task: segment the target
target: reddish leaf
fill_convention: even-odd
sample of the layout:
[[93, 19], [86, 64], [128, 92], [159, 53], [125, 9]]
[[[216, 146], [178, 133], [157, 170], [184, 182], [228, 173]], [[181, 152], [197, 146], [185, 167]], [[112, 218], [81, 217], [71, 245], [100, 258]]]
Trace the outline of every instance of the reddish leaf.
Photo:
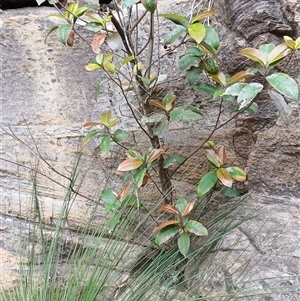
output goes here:
[[107, 34], [98, 34], [94, 36], [92, 42], [91, 47], [92, 45], [92, 49], [96, 54], [100, 53], [101, 47], [101, 46], [105, 40], [107, 36], [105, 35]]
[[162, 149], [154, 149], [152, 153], [150, 159], [149, 157], [148, 162], [152, 162], [159, 158], [164, 152], [164, 150]]
[[83, 127], [90, 127], [100, 125], [102, 125], [102, 123], [98, 122], [87, 122], [83, 124]]
[[215, 14], [216, 12], [212, 10], [208, 11], [207, 11], [197, 15], [194, 17], [193, 18], [191, 23], [193, 23], [199, 20]]
[[69, 47], [73, 47], [74, 43], [75, 36], [75, 32], [76, 31], [72, 30], [69, 35], [67, 39], [66, 43]]
[[229, 85], [233, 84], [237, 82], [241, 82], [245, 80], [248, 77], [252, 75], [246, 71], [241, 71], [237, 73], [231, 77], [230, 78], [227, 82], [227, 85]]
[[126, 197], [128, 194], [128, 192], [130, 188], [130, 183], [126, 183], [123, 187], [121, 191], [117, 197], [118, 200], [122, 202]]
[[125, 160], [118, 166], [117, 170], [120, 171], [127, 171], [134, 170], [140, 167], [143, 163], [144, 162], [136, 158], [129, 158]]
[[179, 215], [179, 213], [177, 209], [173, 206], [169, 204], [166, 204], [162, 206], [161, 209], [163, 211], [178, 215]]
[[218, 152], [218, 155], [220, 159], [221, 165], [224, 165], [226, 163], [227, 157], [226, 150], [225, 146], [221, 146]]
[[164, 110], [166, 110], [165, 107], [162, 102], [154, 99], [149, 99], [149, 103], [152, 105]]
[[223, 185], [228, 187], [232, 187], [233, 181], [233, 180], [229, 172], [224, 168], [219, 168], [216, 173], [218, 178], [222, 183]]
[[154, 232], [158, 231], [168, 226], [176, 224], [179, 224], [180, 221], [178, 220], [171, 220], [164, 222], [158, 226], [153, 229], [153, 233]]
[[195, 204], [195, 201], [191, 201], [193, 202], [189, 202], [187, 206], [185, 208], [182, 213], [182, 216], [185, 216], [189, 214], [192, 210]]

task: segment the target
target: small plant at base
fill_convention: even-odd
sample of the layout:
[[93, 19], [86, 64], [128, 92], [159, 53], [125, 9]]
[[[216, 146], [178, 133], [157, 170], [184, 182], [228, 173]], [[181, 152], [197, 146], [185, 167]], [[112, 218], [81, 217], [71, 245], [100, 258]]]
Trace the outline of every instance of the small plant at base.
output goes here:
[[154, 228], [153, 232], [159, 231], [155, 239], [155, 243], [159, 246], [168, 241], [176, 236], [178, 236], [177, 240], [178, 248], [181, 253], [184, 257], [187, 257], [190, 246], [190, 233], [199, 236], [204, 236], [208, 235], [207, 229], [203, 225], [197, 221], [188, 219], [188, 216], [191, 212], [196, 202], [188, 202], [183, 198], [179, 198], [176, 202], [174, 206], [167, 204], [163, 205], [161, 208], [162, 211], [170, 213], [176, 216], [178, 218], [175, 220], [169, 220]]

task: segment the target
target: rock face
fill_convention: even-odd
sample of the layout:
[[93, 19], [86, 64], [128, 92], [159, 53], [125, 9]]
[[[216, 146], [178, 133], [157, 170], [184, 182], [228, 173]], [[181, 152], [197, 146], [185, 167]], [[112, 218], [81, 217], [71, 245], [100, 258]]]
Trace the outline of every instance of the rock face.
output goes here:
[[[83, 68], [94, 55], [87, 44], [77, 39], [74, 50], [59, 44], [56, 37], [49, 36], [46, 45], [44, 41], [47, 31], [56, 24], [46, 17], [55, 10], [47, 7], [4, 11], [0, 12], [1, 104], [1, 154], [0, 215], [5, 216], [2, 220], [0, 231], [7, 233], [0, 238], [1, 268], [12, 282], [18, 279], [18, 273], [12, 272], [18, 261], [16, 243], [19, 238], [13, 224], [7, 224], [6, 218], [35, 219], [36, 213], [33, 206], [32, 193], [36, 191], [44, 223], [50, 226], [54, 224], [61, 209], [66, 191], [70, 185], [71, 173], [83, 135], [82, 124], [87, 121], [97, 120], [101, 112], [110, 109], [118, 117], [131, 115], [122, 96], [111, 87], [103, 88], [99, 98], [94, 100], [94, 84], [106, 78], [99, 72], [99, 79]], [[247, 167], [249, 174], [248, 184], [249, 198], [240, 217], [257, 207], [261, 211], [258, 217], [227, 235], [217, 248], [220, 252], [213, 252], [214, 260], [228, 259], [220, 268], [218, 272], [199, 293], [213, 294], [239, 292], [241, 300], [290, 300], [295, 301], [300, 300], [299, 283], [297, 276], [300, 272], [299, 251], [300, 157], [299, 105], [289, 104], [292, 114], [290, 125], [285, 125], [278, 116], [274, 104], [264, 94], [259, 100], [259, 112], [258, 116], [242, 117], [215, 134], [214, 139], [227, 146], [231, 162]], [[220, 49], [224, 70], [231, 74], [244, 67], [244, 60], [228, 55], [244, 47], [257, 47], [261, 42], [282, 41], [282, 36], [300, 32], [299, 3], [295, 1], [215, 1], [216, 10], [220, 12], [216, 20], [223, 42], [229, 46]], [[75, 197], [69, 213], [68, 225], [71, 231], [80, 228], [88, 217], [95, 227], [103, 226], [105, 219], [102, 204], [98, 205], [102, 188], [106, 185], [117, 187], [120, 182], [119, 174], [112, 178], [102, 170], [115, 170], [121, 155], [114, 150], [110, 156], [92, 156], [92, 146], [88, 146], [82, 154], [77, 182], [72, 187]], [[209, 118], [190, 127], [175, 123], [171, 129], [167, 144], [172, 151], [178, 149], [185, 155], [191, 153], [205, 138], [214, 124], [213, 115], [218, 108], [214, 107]], [[164, 1], [161, 5], [161, 11], [183, 11], [190, 1]], [[180, 182], [178, 190], [186, 191], [194, 186], [199, 178], [199, 171], [189, 173], [186, 183]], [[300, 56], [295, 54], [289, 71], [300, 86]], [[132, 118], [122, 118], [121, 128], [136, 132], [137, 144], [142, 145], [144, 140], [140, 139]], [[199, 97], [192, 93], [182, 83], [177, 85], [179, 97], [189, 98], [196, 104]], [[200, 159], [196, 158], [189, 163], [191, 171]], [[243, 268], [247, 269], [247, 278], [240, 280]], [[252, 290], [258, 292], [262, 296], [244, 295]], [[199, 266], [200, 271], [206, 268], [210, 258]], [[172, 59], [163, 61], [170, 71]], [[204, 109], [212, 106], [204, 101], [199, 104]]]

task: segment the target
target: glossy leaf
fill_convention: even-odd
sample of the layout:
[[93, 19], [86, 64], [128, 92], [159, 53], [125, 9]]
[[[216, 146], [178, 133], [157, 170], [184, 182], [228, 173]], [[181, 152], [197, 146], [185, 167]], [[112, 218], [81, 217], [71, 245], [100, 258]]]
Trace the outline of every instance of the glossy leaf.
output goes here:
[[122, 202], [127, 196], [130, 188], [130, 183], [126, 183], [123, 187], [120, 193], [118, 194], [117, 199]]
[[110, 145], [111, 139], [109, 135], [108, 135], [104, 137], [103, 137], [100, 143], [100, 148], [103, 152], [108, 153], [110, 149]]
[[99, 122], [87, 122], [83, 124], [83, 127], [91, 127], [101, 125], [103, 125]]
[[122, 0], [121, 5], [122, 3], [122, 8], [130, 7], [131, 6], [138, 3], [140, 0]]
[[246, 71], [241, 71], [237, 73], [231, 77], [230, 78], [227, 82], [227, 85], [231, 85], [235, 83], [243, 81], [250, 76], [252, 75]]
[[159, 16], [163, 17], [171, 21], [176, 24], [181, 25], [186, 28], [187, 28], [189, 23], [188, 19], [182, 16], [177, 14], [167, 13], [165, 14], [160, 14]]
[[216, 149], [216, 145], [214, 141], [210, 140], [209, 140], [205, 142], [204, 146], [207, 148]]
[[165, 222], [164, 222], [158, 226], [153, 229], [153, 232], [156, 232], [161, 230], [162, 229], [171, 225], [175, 225], [180, 223], [180, 221], [178, 220], [170, 220]]
[[109, 205], [111, 205], [118, 202], [117, 198], [112, 189], [106, 189], [101, 193], [101, 197], [104, 202]]
[[248, 84], [243, 88], [239, 94], [237, 99], [237, 103], [240, 104], [239, 109], [240, 110], [248, 106], [255, 97], [262, 91], [263, 87], [263, 85], [259, 83], [251, 83], [249, 84]]
[[172, 94], [174, 93], [170, 91], [170, 92], [167, 93], [164, 97], [162, 101], [165, 107], [166, 112], [167, 111], [169, 111], [173, 108], [174, 104], [173, 106], [175, 99], [176, 101], [176, 95]]
[[178, 248], [181, 254], [185, 257], [186, 257], [190, 247], [190, 237], [188, 233], [184, 232], [183, 232], [179, 235], [177, 243], [178, 244]]
[[115, 32], [115, 33], [110, 34], [106, 39], [107, 44], [111, 50], [115, 52], [120, 51], [123, 47], [123, 42], [121, 37], [119, 33]]
[[186, 76], [187, 82], [191, 85], [195, 84], [199, 79], [200, 76], [203, 71], [203, 67], [197, 67], [193, 66], [188, 70], [186, 72]]
[[218, 156], [220, 160], [221, 165], [224, 165], [226, 163], [227, 159], [226, 148], [225, 146], [221, 146], [218, 152]]
[[191, 201], [193, 202], [188, 202], [187, 206], [185, 207], [182, 213], [182, 215], [183, 217], [187, 215], [191, 212], [194, 207], [195, 203], [195, 201]]
[[162, 205], [161, 209], [162, 211], [177, 215], [179, 214], [178, 210], [173, 206], [169, 204], [165, 204], [163, 205]]
[[59, 39], [63, 44], [67, 45], [67, 41], [71, 32], [73, 28], [73, 25], [71, 24], [59, 24], [57, 30], [57, 35]]
[[210, 84], [204, 83], [201, 82], [201, 83], [196, 84], [194, 88], [198, 91], [206, 94], [213, 95], [214, 95], [214, 94], [217, 90], [218, 89], [214, 86]]
[[144, 162], [136, 158], [129, 158], [120, 163], [122, 164], [120, 164], [117, 169], [119, 171], [127, 171], [134, 170], [140, 167], [143, 163]]
[[200, 223], [194, 220], [190, 220], [185, 224], [184, 229], [187, 231], [195, 235], [200, 236], [207, 236], [208, 234], [208, 232], [206, 228]]
[[103, 29], [103, 25], [96, 22], [91, 22], [87, 23], [84, 27], [84, 28], [96, 33], [97, 32], [98, 32]]
[[267, 61], [266, 57], [263, 52], [260, 51], [254, 48], [245, 48], [240, 51], [239, 54], [244, 56], [264, 66], [265, 65], [267, 65]]
[[104, 42], [107, 36], [105, 35], [107, 34], [96, 34], [98, 35], [94, 35], [91, 46], [92, 46], [92, 48], [93, 52], [97, 54], [100, 53], [101, 49], [101, 46]]
[[229, 172], [224, 168], [219, 168], [216, 173], [218, 178], [224, 186], [228, 187], [232, 187], [233, 181], [233, 180]]
[[138, 173], [134, 175], [134, 179], [136, 187], [137, 188], [141, 187], [143, 184], [145, 176], [146, 176], [147, 169], [146, 167], [141, 169], [137, 172]]
[[239, 191], [236, 187], [230, 187], [232, 188], [226, 187], [224, 187], [221, 192], [224, 196], [229, 197], [239, 197], [241, 195]]
[[103, 132], [103, 131], [98, 129], [94, 129], [94, 130], [88, 132], [86, 136], [83, 138], [82, 142], [82, 146], [84, 146], [93, 138], [102, 134]]
[[267, 58], [271, 52], [272, 52], [275, 47], [275, 44], [271, 43], [272, 44], [263, 44], [259, 46], [259, 52], [260, 50], [263, 54], [264, 52], [264, 54]]
[[221, 95], [226, 95], [237, 96], [239, 95], [243, 88], [244, 88], [249, 84], [243, 83], [236, 83], [232, 85], [227, 88], [226, 89], [224, 93]]
[[289, 36], [285, 36], [283, 37], [284, 39], [286, 44], [292, 49], [296, 49], [296, 41], [295, 41], [291, 38]]
[[175, 164], [182, 164], [180, 163], [184, 162], [185, 158], [184, 156], [178, 155], [172, 155], [168, 157], [164, 160], [163, 167], [164, 168], [166, 169]]
[[212, 163], [213, 163], [214, 166], [218, 168], [221, 166], [221, 160], [216, 152], [212, 149], [207, 149], [206, 152], [206, 156], [208, 160]]
[[205, 26], [201, 23], [196, 23], [188, 25], [188, 31], [191, 37], [199, 44], [201, 43], [201, 42], [204, 38], [206, 34], [206, 30]]
[[276, 46], [270, 54], [269, 53], [268, 60], [268, 64], [270, 65], [282, 59], [288, 55], [291, 51], [291, 50], [286, 43], [282, 43], [282, 44]]
[[204, 55], [203, 51], [201, 51], [198, 47], [194, 46], [190, 46], [192, 47], [188, 47], [186, 50], [186, 54], [187, 54], [198, 57], [198, 58], [202, 58]]
[[175, 25], [172, 30], [172, 31], [165, 35], [164, 38], [164, 44], [167, 45], [172, 44], [174, 42], [181, 36], [186, 32], [186, 28], [181, 25]]
[[146, 161], [150, 163], [154, 161], [160, 157], [164, 152], [164, 150], [162, 149], [154, 149], [151, 154], [150, 158]]
[[216, 74], [212, 74], [210, 75], [213, 80], [217, 83], [224, 87], [226, 86], [226, 79], [225, 74], [221, 71], [220, 71]]
[[174, 119], [189, 120], [196, 120], [203, 117], [203, 115], [200, 110], [193, 106], [189, 105], [185, 105], [181, 107], [177, 107], [172, 110], [170, 114], [170, 117]]
[[182, 215], [185, 209], [188, 204], [189, 203], [185, 200], [187, 199], [181, 198], [180, 198], [176, 201], [175, 206], [177, 210], [178, 210], [181, 215]]
[[285, 73], [274, 73], [266, 78], [266, 79], [271, 86], [280, 93], [286, 96], [294, 101], [298, 101], [299, 93], [297, 84], [295, 80]]
[[87, 65], [86, 64], [85, 68], [87, 71], [91, 71], [101, 68], [101, 66], [99, 64], [95, 63], [91, 63]]
[[161, 109], [165, 110], [165, 106], [164, 105], [161, 101], [154, 99], [149, 99], [149, 100], [148, 102], [152, 105]]
[[218, 50], [220, 44], [220, 40], [218, 35], [216, 31], [213, 27], [205, 25], [206, 30], [206, 34], [204, 39], [203, 41], [214, 49], [215, 51]]
[[128, 157], [129, 158], [136, 158], [142, 161], [143, 159], [143, 158], [140, 153], [136, 152], [138, 151], [131, 150], [127, 150], [126, 153], [126, 154]]
[[155, 244], [159, 246], [164, 243], [166, 242], [173, 237], [179, 232], [179, 228], [178, 225], [172, 225], [167, 227], [166, 227], [160, 230], [156, 236], [155, 239]]
[[198, 57], [189, 55], [182, 55], [178, 61], [178, 63], [179, 69], [184, 70], [189, 69], [193, 66], [195, 65], [195, 66], [199, 64], [200, 59]]
[[232, 178], [238, 181], [242, 182], [246, 181], [247, 177], [247, 176], [246, 172], [241, 169], [241, 168], [235, 166], [233, 167], [228, 167], [226, 168], [227, 170], [230, 174]]
[[146, 10], [152, 13], [154, 13], [156, 9], [157, 5], [157, 0], [141, 0], [142, 3]]
[[245, 110], [245, 112], [251, 115], [255, 115], [258, 111], [258, 104], [254, 102], [252, 102], [250, 106]]
[[80, 6], [82, 7], [78, 7], [74, 12], [74, 15], [77, 17], [79, 17], [83, 15], [87, 10], [88, 8], [85, 6]]
[[154, 125], [153, 130], [153, 134], [157, 136], [161, 139], [164, 140], [166, 135], [168, 132], [168, 122], [166, 121], [160, 121]]
[[129, 136], [130, 134], [126, 131], [121, 129], [118, 129], [114, 132], [113, 136], [113, 140], [116, 142], [122, 142], [126, 140]]
[[199, 196], [202, 196], [209, 192], [215, 185], [217, 183], [218, 179], [217, 175], [216, 174], [216, 169], [205, 174], [201, 179], [198, 184], [197, 188], [197, 192]]
[[195, 16], [193, 18], [191, 23], [193, 23], [202, 19], [210, 16], [215, 14], [216, 12], [212, 10], [208, 10], [210, 11], [206, 11], [200, 14], [198, 14]]

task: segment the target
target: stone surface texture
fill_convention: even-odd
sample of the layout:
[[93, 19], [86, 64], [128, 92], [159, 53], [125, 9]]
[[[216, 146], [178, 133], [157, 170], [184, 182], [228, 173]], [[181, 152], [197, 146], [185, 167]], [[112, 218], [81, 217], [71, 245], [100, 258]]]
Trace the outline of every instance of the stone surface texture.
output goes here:
[[[63, 46], [53, 33], [44, 41], [48, 31], [57, 22], [47, 16], [56, 11], [51, 7], [0, 11], [0, 64], [1, 68], [0, 99], [1, 142], [0, 149], [0, 273], [6, 277], [0, 277], [0, 283], [5, 289], [18, 282], [20, 263], [28, 261], [21, 242], [28, 228], [21, 226], [24, 220], [34, 220], [36, 216], [32, 194], [37, 193], [43, 220], [50, 231], [59, 215], [79, 152], [80, 142], [86, 131], [82, 127], [84, 122], [98, 120], [100, 113], [109, 109], [121, 119], [120, 128], [131, 131], [133, 138], [130, 143], [143, 149], [147, 139], [138, 131], [122, 96], [112, 85], [105, 86], [98, 98], [94, 100], [94, 84], [106, 78], [100, 73], [87, 72], [84, 67], [95, 56], [88, 45], [77, 38], [74, 49]], [[282, 121], [268, 95], [262, 94], [258, 99], [259, 111], [256, 116], [241, 116], [214, 134], [214, 139], [228, 148], [228, 162], [248, 169], [248, 181], [243, 189], [249, 190], [246, 204], [235, 218], [241, 218], [254, 210], [258, 211], [258, 216], [228, 234], [205, 261], [190, 263], [199, 270], [191, 269], [194, 273], [202, 275], [212, 261], [222, 264], [215, 274], [205, 280], [205, 275], [194, 278], [204, 283], [195, 294], [215, 296], [212, 300], [223, 300], [218, 294], [231, 294], [237, 296], [229, 300], [262, 301], [300, 301], [300, 225], [299, 221], [300, 205], [300, 109], [298, 104], [288, 103], [292, 114], [288, 126]], [[249, 62], [234, 54], [243, 47], [257, 47], [262, 43], [281, 42], [284, 35], [300, 36], [300, 5], [298, 0], [262, 1], [214, 0], [214, 9], [219, 13], [210, 20], [215, 24], [225, 46], [219, 51], [221, 66], [230, 75], [249, 66]], [[81, 192], [73, 198], [68, 218], [68, 230], [72, 233], [82, 227], [88, 218], [94, 228], [103, 227], [106, 219], [100, 199], [101, 190], [106, 186], [116, 188], [121, 184], [121, 175], [115, 170], [124, 155], [114, 147], [109, 155], [92, 155], [97, 142], [85, 148], [79, 162], [79, 173], [72, 188], [74, 192]], [[218, 106], [195, 92], [179, 77], [180, 73], [173, 71], [171, 88], [177, 93], [179, 102], [187, 101], [198, 106], [207, 116], [199, 122], [172, 124], [166, 144], [169, 152], [178, 152], [187, 156], [206, 139], [214, 125]], [[175, 191], [177, 196], [194, 188], [205, 167], [199, 163], [204, 155], [200, 150], [189, 162], [184, 173], [186, 181], [182, 181], [180, 172], [176, 178], [178, 185]], [[159, 1], [160, 12], [185, 12], [191, 1], [167, 1]], [[281, 70], [291, 73], [300, 88], [300, 54], [295, 54], [289, 67], [283, 66]], [[175, 52], [162, 61], [162, 69], [175, 70], [174, 63], [180, 54]], [[154, 197], [151, 186], [145, 194], [148, 200]], [[140, 246], [132, 245], [133, 250], [138, 254], [141, 250]], [[221, 210], [223, 205], [221, 200], [216, 206], [216, 211]], [[170, 23], [163, 21], [168, 31]], [[186, 300], [187, 296], [183, 293], [181, 300]], [[159, 51], [163, 51], [163, 45], [159, 45]], [[189, 285], [195, 287], [194, 279]], [[91, 40], [92, 35], [84, 37]]]

